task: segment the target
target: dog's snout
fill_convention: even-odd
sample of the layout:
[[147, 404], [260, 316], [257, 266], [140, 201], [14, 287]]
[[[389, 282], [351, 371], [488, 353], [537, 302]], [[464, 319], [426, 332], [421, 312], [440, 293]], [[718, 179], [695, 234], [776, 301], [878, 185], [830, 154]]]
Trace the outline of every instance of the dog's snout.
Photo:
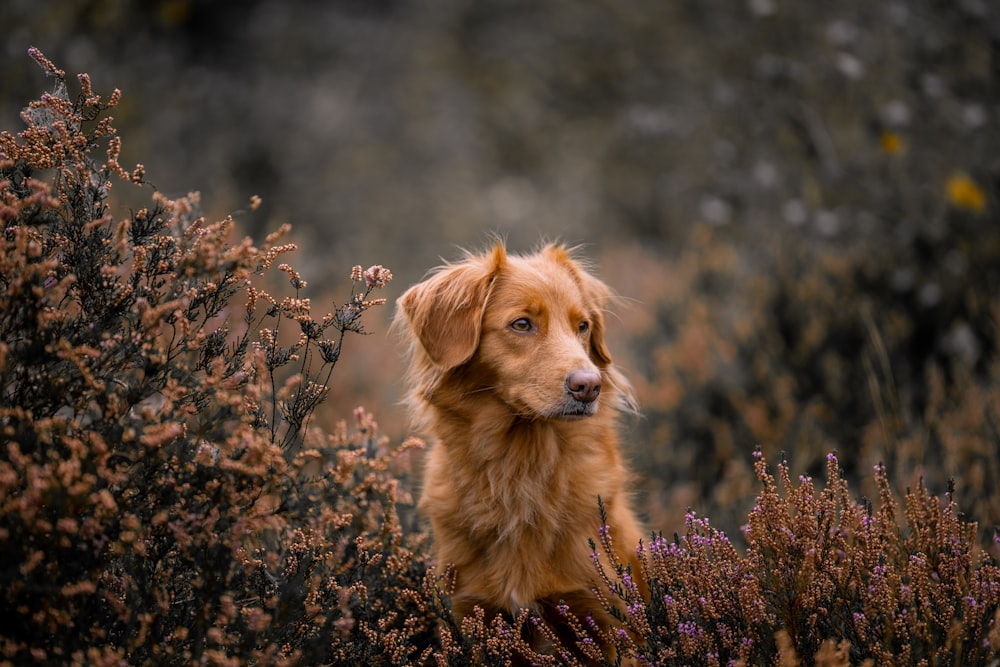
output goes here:
[[601, 391], [602, 385], [602, 381], [600, 373], [592, 370], [575, 370], [570, 373], [566, 380], [566, 390], [575, 400], [585, 403], [591, 403], [597, 399]]

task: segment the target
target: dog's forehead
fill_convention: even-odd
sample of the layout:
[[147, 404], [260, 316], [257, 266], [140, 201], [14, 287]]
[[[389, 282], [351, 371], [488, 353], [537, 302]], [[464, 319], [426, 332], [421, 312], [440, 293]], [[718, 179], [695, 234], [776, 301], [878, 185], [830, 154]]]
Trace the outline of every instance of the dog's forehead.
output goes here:
[[582, 310], [586, 308], [586, 299], [578, 275], [569, 266], [542, 255], [532, 255], [525, 257], [511, 257], [498, 278], [495, 294], [499, 305], [515, 307], [528, 307], [535, 303], [544, 304], [547, 310], [557, 306], [572, 310]]

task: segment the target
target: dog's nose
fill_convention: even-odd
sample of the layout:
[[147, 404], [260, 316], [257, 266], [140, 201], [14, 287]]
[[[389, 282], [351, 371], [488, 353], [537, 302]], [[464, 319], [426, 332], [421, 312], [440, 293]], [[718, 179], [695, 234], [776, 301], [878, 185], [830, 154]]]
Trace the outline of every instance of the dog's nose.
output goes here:
[[574, 370], [568, 376], [566, 380], [566, 389], [571, 396], [578, 401], [585, 403], [590, 403], [596, 400], [601, 391], [602, 381], [600, 373], [595, 371], [587, 370]]

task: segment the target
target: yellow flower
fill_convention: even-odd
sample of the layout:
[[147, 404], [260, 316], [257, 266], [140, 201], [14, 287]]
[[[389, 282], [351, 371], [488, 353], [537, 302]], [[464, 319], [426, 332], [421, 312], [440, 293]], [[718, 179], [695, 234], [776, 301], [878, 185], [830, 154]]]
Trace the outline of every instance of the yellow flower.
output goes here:
[[900, 136], [891, 132], [885, 131], [881, 134], [880, 141], [882, 150], [886, 153], [892, 155], [899, 153], [903, 148], [903, 142]]
[[959, 172], [955, 174], [947, 181], [946, 188], [948, 200], [954, 207], [980, 213], [986, 209], [986, 198], [983, 191], [967, 174]]

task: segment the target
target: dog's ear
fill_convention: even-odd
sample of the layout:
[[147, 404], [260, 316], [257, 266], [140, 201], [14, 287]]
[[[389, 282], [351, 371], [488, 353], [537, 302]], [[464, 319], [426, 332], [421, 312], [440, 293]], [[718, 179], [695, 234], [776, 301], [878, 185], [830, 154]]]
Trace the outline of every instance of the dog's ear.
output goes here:
[[588, 283], [587, 288], [590, 309], [591, 325], [590, 345], [593, 357], [600, 367], [610, 366], [613, 360], [605, 339], [605, 310], [612, 295], [611, 290], [601, 281], [588, 275], [584, 275], [583, 282]]
[[590, 351], [591, 357], [603, 371], [605, 381], [616, 390], [618, 408], [629, 413], [638, 414], [638, 404], [633, 387], [622, 373], [614, 366], [611, 354], [605, 338], [605, 322], [608, 304], [614, 297], [613, 291], [603, 282], [588, 273], [582, 273], [581, 276], [584, 292], [587, 296], [591, 320]]
[[615, 389], [619, 410], [638, 414], [637, 400], [633, 388], [624, 375], [614, 366], [611, 354], [605, 338], [605, 322], [608, 304], [614, 297], [614, 293], [609, 286], [588, 272], [588, 268], [572, 257], [572, 253], [562, 246], [552, 245], [543, 248], [542, 253], [566, 267], [579, 285], [585, 301], [591, 323], [589, 352], [592, 359], [601, 369], [605, 381]]
[[490, 253], [470, 257], [459, 263], [444, 266], [426, 280], [410, 288], [398, 300], [399, 307], [428, 357], [438, 368], [447, 369], [458, 367], [472, 357], [479, 345], [484, 310], [494, 279], [506, 262], [506, 253], [502, 245], [497, 244]]
[[589, 273], [586, 267], [573, 257], [571, 251], [560, 245], [547, 245], [541, 252], [567, 268], [578, 284], [586, 302], [589, 317], [591, 321], [590, 352], [594, 361], [602, 368], [612, 365], [612, 358], [605, 339], [605, 313], [607, 306], [613, 295], [611, 289], [604, 283]]

